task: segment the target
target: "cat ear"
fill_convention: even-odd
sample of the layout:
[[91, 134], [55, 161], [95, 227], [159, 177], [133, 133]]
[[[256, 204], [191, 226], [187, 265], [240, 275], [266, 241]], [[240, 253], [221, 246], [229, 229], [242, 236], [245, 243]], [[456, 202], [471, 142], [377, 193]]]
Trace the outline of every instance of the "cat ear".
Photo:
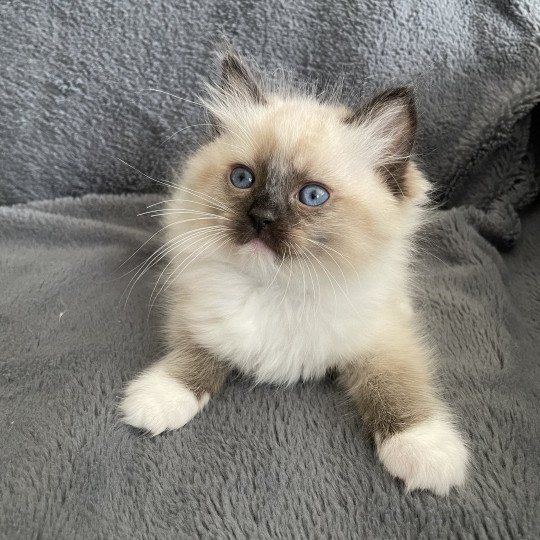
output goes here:
[[221, 56], [221, 76], [220, 87], [224, 92], [239, 96], [258, 104], [265, 104], [266, 100], [257, 78], [239, 56], [229, 50]]
[[376, 150], [376, 168], [392, 193], [398, 197], [407, 196], [406, 175], [407, 169], [414, 143], [417, 124], [417, 117], [414, 96], [412, 89], [405, 86], [388, 90], [381, 93], [351, 112], [345, 119], [345, 123], [365, 129], [370, 139], [370, 143]]

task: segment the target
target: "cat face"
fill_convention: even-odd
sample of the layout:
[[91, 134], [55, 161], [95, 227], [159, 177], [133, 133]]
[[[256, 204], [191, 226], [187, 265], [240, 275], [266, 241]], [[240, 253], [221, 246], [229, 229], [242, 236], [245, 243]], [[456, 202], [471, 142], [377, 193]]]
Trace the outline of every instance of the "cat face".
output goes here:
[[[411, 93], [405, 88], [382, 94], [355, 111], [338, 104], [321, 102], [313, 97], [284, 92], [264, 91], [259, 83], [237, 57], [227, 55], [224, 60], [221, 85], [213, 90], [206, 104], [215, 129], [214, 137], [189, 160], [173, 194], [166, 220], [171, 240], [181, 234], [192, 243], [180, 242], [178, 246], [193, 255], [198, 250], [201, 256], [221, 257], [263, 276], [268, 269], [297, 264], [316, 272], [356, 272], [367, 267], [416, 227], [415, 210], [424, 201], [427, 184], [410, 159], [415, 127], [415, 113]], [[178, 218], [174, 210], [183, 210], [188, 217], [174, 226]]]

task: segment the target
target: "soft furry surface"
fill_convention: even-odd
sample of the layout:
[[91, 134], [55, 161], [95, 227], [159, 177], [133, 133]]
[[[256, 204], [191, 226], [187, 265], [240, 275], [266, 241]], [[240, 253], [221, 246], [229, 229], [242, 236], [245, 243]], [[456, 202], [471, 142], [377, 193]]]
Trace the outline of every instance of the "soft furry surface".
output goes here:
[[[93, 196], [0, 208], [1, 281], [4, 285], [0, 303], [0, 419], [3, 431], [0, 441], [0, 536], [5, 538], [178, 537], [292, 538], [307, 537], [447, 537], [458, 532], [480, 538], [536, 538], [538, 531], [538, 363], [540, 303], [539, 211], [526, 218], [522, 243], [504, 259], [469, 224], [478, 220], [473, 210], [442, 212], [431, 233], [432, 255], [425, 257], [423, 286], [417, 298], [440, 354], [440, 377], [446, 398], [459, 417], [475, 461], [466, 487], [443, 498], [420, 492], [406, 494], [403, 486], [382, 469], [355, 413], [331, 381], [281, 389], [232, 378], [221, 393], [183, 429], [151, 439], [120, 423], [117, 404], [123, 385], [159, 354], [156, 313], [146, 316], [152, 282], [149, 278], [134, 291], [125, 309], [121, 297], [127, 280], [118, 278], [117, 268], [148, 236], [153, 224], [134, 216], [156, 198], [154, 196]], [[140, 263], [144, 254], [140, 252], [129, 263]]]
[[427, 493], [408, 493], [382, 469], [355, 413], [330, 381], [281, 389], [232, 378], [221, 393], [183, 430], [151, 439], [119, 423], [117, 404], [124, 384], [160, 354], [156, 312], [147, 319], [147, 305], [153, 283], [148, 279], [135, 289], [125, 310], [121, 298], [126, 282], [117, 278], [116, 268], [145, 241], [153, 224], [134, 215], [155, 199], [149, 196], [93, 196], [0, 208], [0, 426], [0, 538], [293, 537], [446, 537], [457, 532], [481, 538], [537, 538], [540, 527], [538, 520], [538, 364], [540, 305], [539, 211], [526, 218], [522, 243], [503, 259], [484, 237], [503, 249], [514, 244], [521, 228], [515, 210], [524, 207], [539, 192], [534, 159], [540, 82], [539, 7], [537, 0], [454, 2], [364, 1], [314, 1], [254, 2], [230, 0], [197, 2], [147, 1], [4, 1], [0, 7], [0, 161], [0, 203], [7, 204], [68, 195], [156, 190], [157, 185], [115, 159], [119, 158], [160, 179], [170, 159], [193, 149], [204, 120], [197, 105], [146, 89], [159, 89], [193, 100], [214, 71], [211, 52], [220, 30], [270, 71], [280, 65], [310, 80], [318, 76], [333, 83], [342, 72], [350, 97], [396, 82], [416, 81], [420, 115], [418, 152], [443, 202], [477, 206], [443, 213], [436, 223], [418, 300], [441, 355], [440, 375], [447, 401], [458, 414], [475, 460], [467, 486], [443, 499]]
[[297, 72], [302, 80], [322, 79], [326, 83], [335, 83], [342, 75], [351, 103], [365, 92], [399, 82], [415, 82], [419, 100], [420, 130], [417, 150], [431, 178], [440, 188], [439, 198], [452, 204], [473, 202], [487, 211], [490, 221], [507, 232], [497, 234], [500, 244], [507, 246], [516, 238], [520, 226], [511, 207], [521, 206], [539, 191], [531, 170], [531, 110], [540, 98], [540, 5], [537, 0], [446, 2], [396, 0], [334, 1], [330, 10], [327, 0], [267, 2], [209, 0], [202, 2], [159, 0], [105, 2], [98, 0], [55, 0], [50, 2], [2, 1], [0, 24], [0, 147], [3, 177], [0, 187], [0, 201], [9, 203], [87, 193], [155, 190], [159, 187], [119, 162], [118, 157], [152, 175], [163, 177], [170, 159], [192, 148], [205, 126], [185, 127], [206, 122], [197, 105], [145, 89], [163, 90], [193, 101], [215, 72], [212, 52], [221, 33], [271, 72], [278, 67]]

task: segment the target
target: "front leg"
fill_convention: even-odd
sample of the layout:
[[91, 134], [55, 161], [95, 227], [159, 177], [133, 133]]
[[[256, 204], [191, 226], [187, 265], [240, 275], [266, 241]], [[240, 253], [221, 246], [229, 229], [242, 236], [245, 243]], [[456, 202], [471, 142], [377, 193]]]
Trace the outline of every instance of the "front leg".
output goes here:
[[452, 487], [461, 485], [465, 479], [467, 460], [467, 450], [459, 433], [455, 430], [450, 417], [443, 404], [437, 399], [430, 380], [428, 364], [428, 352], [410, 330], [405, 328], [388, 337], [387, 343], [377, 345], [369, 355], [352, 363], [340, 373], [340, 380], [358, 408], [368, 431], [375, 441], [378, 455], [386, 468], [392, 475], [403, 480], [408, 490], [419, 489], [428, 489], [440, 495], [447, 494]]
[[227, 367], [198, 346], [185, 342], [180, 348], [171, 352], [144, 371], [127, 386], [120, 408], [122, 415], [122, 419], [125, 423], [156, 435], [166, 430], [172, 430], [182, 427], [201, 410], [208, 401], [222, 386], [228, 371]]

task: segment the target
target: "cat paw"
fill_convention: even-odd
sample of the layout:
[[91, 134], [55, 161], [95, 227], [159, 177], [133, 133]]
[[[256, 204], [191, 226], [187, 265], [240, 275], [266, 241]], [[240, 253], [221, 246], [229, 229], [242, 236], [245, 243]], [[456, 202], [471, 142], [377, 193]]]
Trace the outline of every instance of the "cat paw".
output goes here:
[[377, 444], [378, 455], [386, 468], [392, 475], [404, 481], [407, 490], [422, 489], [430, 490], [438, 495], [447, 495], [452, 487], [457, 487], [463, 484], [465, 480], [468, 458], [468, 451], [459, 434], [454, 428], [451, 423], [443, 419], [433, 419], [419, 424], [394, 435]]
[[208, 401], [209, 397], [207, 393], [199, 400], [191, 390], [169, 375], [162, 366], [156, 365], [143, 372], [134, 380], [128, 384], [120, 408], [123, 422], [134, 427], [144, 430], [155, 436], [166, 430], [173, 430], [182, 427], [201, 410]]

